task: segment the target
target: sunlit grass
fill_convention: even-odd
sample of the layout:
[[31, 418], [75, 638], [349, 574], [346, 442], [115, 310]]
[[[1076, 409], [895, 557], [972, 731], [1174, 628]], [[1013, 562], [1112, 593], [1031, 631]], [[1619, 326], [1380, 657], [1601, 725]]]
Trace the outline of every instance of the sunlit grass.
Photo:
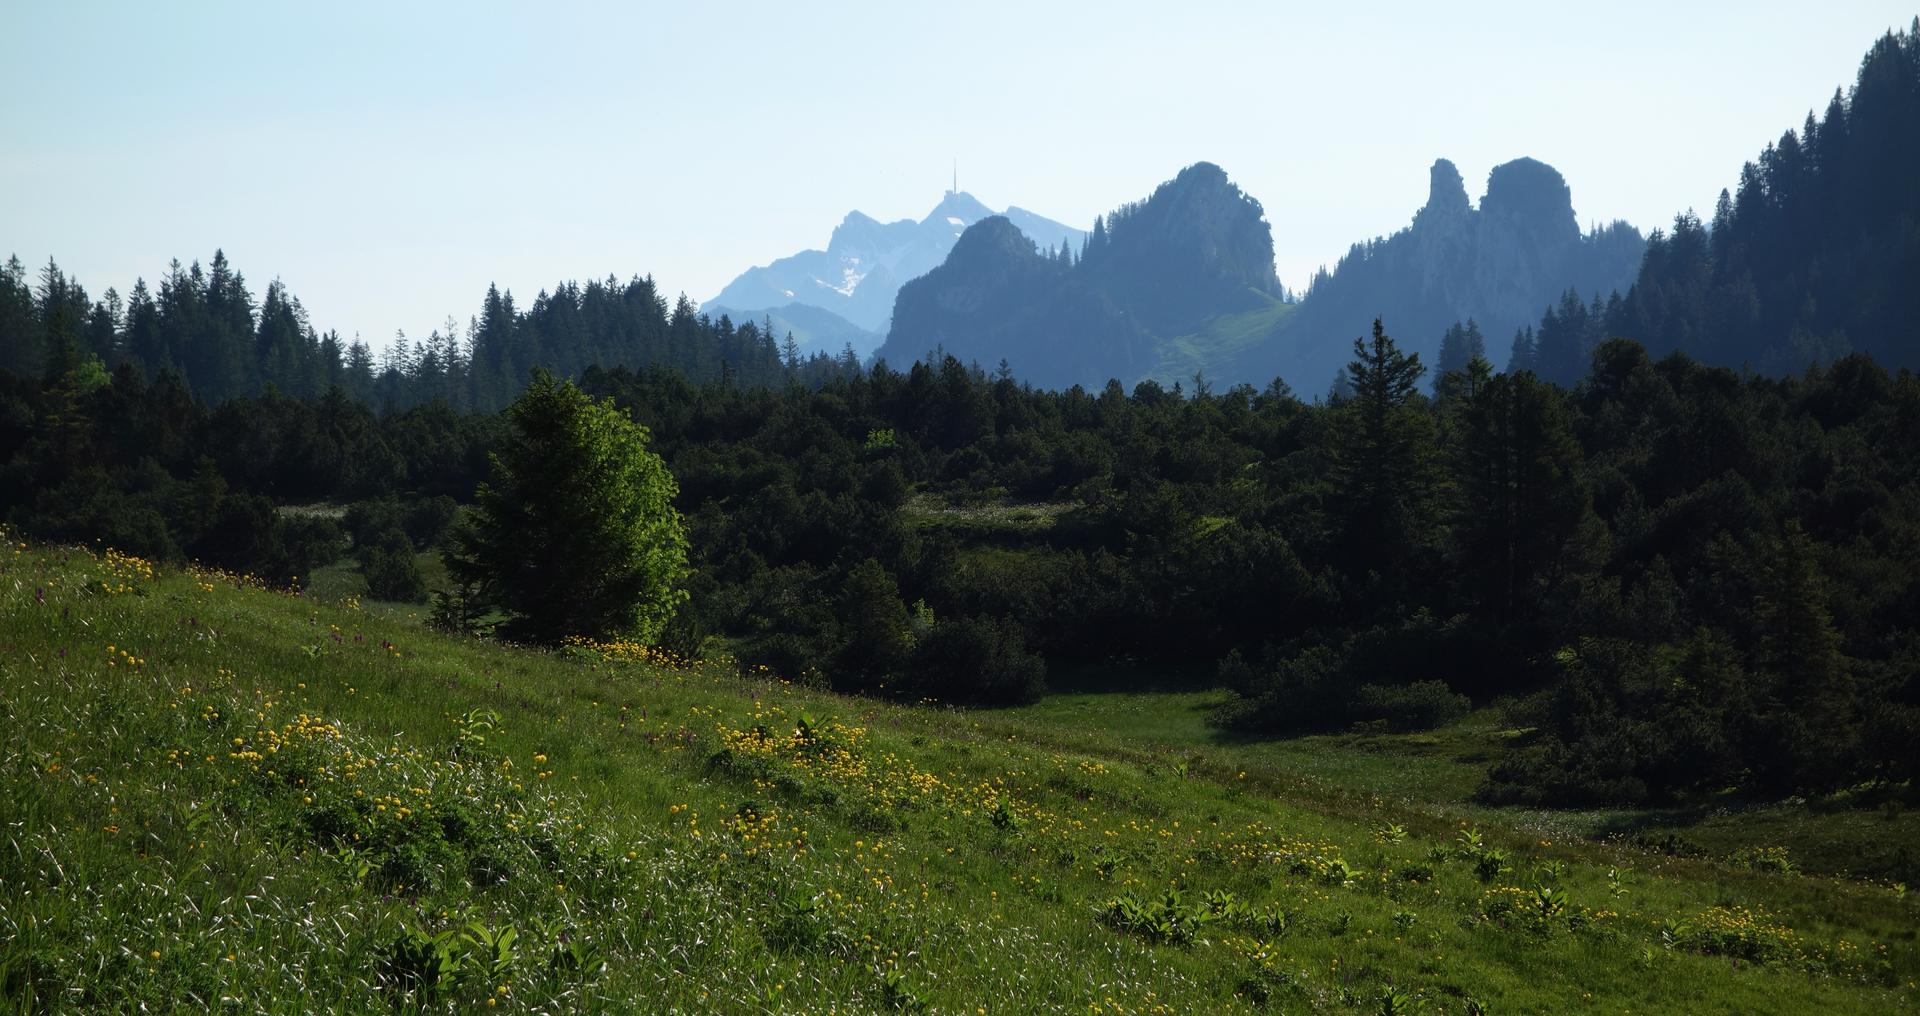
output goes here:
[[[1023, 712], [979, 713], [911, 709], [837, 697], [615, 643], [540, 653], [430, 633], [404, 619], [265, 590], [243, 578], [171, 572], [75, 550], [12, 547], [0, 564], [0, 990], [12, 1011], [950, 1012], [1379, 1012], [1413, 1004], [1428, 1012], [1888, 1012], [1916, 1007], [1915, 903], [1891, 887], [1559, 839], [1456, 813], [1375, 777], [1432, 756], [1458, 767], [1463, 744], [1405, 742], [1375, 767], [1310, 762], [1305, 747], [1214, 743], [1195, 720], [1209, 693], [1189, 693], [1171, 716], [1130, 718], [1117, 703], [1064, 697]], [[1326, 743], [1326, 757], [1367, 756], [1363, 746]]]

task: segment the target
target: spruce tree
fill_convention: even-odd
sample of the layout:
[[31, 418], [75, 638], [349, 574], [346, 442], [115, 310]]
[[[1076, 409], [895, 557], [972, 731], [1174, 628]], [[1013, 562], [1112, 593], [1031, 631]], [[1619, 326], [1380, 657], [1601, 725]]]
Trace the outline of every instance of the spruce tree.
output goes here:
[[42, 342], [39, 322], [25, 268], [17, 256], [11, 256], [0, 269], [0, 368], [17, 375], [30, 376], [39, 373]]
[[1361, 569], [1401, 572], [1410, 554], [1433, 539], [1434, 453], [1433, 420], [1419, 403], [1418, 381], [1425, 371], [1417, 354], [1402, 353], [1376, 318], [1371, 340], [1355, 339], [1355, 357], [1345, 369], [1352, 396], [1341, 406], [1335, 446], [1334, 469], [1347, 550]]
[[1590, 496], [1581, 470], [1582, 453], [1573, 435], [1570, 412], [1560, 392], [1528, 372], [1488, 377], [1463, 404], [1453, 464], [1459, 499], [1454, 528], [1458, 571], [1466, 579], [1470, 594], [1498, 627], [1529, 617], [1546, 602], [1545, 596], [1590, 510]]
[[1762, 584], [1754, 605], [1754, 629], [1760, 635], [1754, 663], [1767, 682], [1771, 724], [1756, 747], [1756, 760], [1766, 775], [1779, 789], [1832, 789], [1850, 768], [1857, 745], [1858, 716], [1851, 673], [1828, 606], [1827, 579], [1817, 563], [1814, 545], [1797, 520], [1790, 519], [1768, 558]]
[[657, 639], [687, 594], [679, 586], [686, 572], [687, 540], [674, 500], [678, 487], [663, 461], [648, 448], [649, 432], [607, 401], [595, 402], [577, 388], [538, 369], [525, 393], [506, 411], [512, 430], [492, 457], [492, 477], [476, 491], [476, 511], [453, 532], [448, 564], [452, 575], [509, 616], [500, 630], [509, 637], [552, 645], [569, 636]]

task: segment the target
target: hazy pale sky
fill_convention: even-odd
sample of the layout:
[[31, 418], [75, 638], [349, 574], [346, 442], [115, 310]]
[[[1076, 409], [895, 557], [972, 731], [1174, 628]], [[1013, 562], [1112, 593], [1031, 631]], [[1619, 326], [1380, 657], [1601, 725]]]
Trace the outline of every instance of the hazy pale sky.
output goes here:
[[456, 4], [68, 3], [4, 1], [0, 13], [0, 245], [37, 268], [51, 254], [95, 295], [223, 248], [259, 294], [276, 275], [308, 306], [314, 325], [384, 344], [398, 327], [419, 338], [451, 314], [464, 323], [492, 280], [525, 299], [563, 279], [652, 274], [665, 290], [707, 300], [741, 269], [823, 243], [850, 208], [887, 220], [924, 215], [940, 198], [957, 157], [961, 186], [994, 207], [1016, 204], [1080, 227], [1198, 160], [1216, 161], [1267, 209], [1282, 280], [1297, 288], [1355, 241], [1402, 227], [1425, 198], [1432, 159], [1454, 159], [1477, 203], [1492, 165], [1527, 154], [1565, 174], [1582, 223], [1623, 218], [1649, 230], [1690, 205], [1705, 212], [1746, 160], [1850, 82], [1873, 39], [1912, 20], [1914, 8], [1879, 2], [1356, 4], [1101, 2]]

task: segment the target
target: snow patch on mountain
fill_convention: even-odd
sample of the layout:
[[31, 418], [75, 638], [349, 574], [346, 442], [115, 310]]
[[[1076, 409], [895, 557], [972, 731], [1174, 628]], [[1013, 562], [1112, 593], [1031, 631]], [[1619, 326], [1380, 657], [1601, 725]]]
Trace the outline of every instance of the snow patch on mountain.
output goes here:
[[[950, 191], [924, 219], [883, 223], [860, 212], [849, 212], [833, 231], [826, 250], [808, 250], [747, 270], [705, 305], [724, 308], [747, 319], [757, 319], [762, 311], [800, 304], [829, 311], [856, 329], [885, 334], [900, 286], [941, 264], [967, 226], [998, 213], [966, 192]], [[1016, 207], [1006, 213], [1038, 246], [1051, 249], [1064, 243], [1078, 250], [1086, 233]]]

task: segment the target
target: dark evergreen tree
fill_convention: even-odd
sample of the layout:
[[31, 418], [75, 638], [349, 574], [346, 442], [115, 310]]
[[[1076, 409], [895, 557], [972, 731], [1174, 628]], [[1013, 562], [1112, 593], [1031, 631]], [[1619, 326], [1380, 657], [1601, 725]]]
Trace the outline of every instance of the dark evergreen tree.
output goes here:
[[1833, 789], [1854, 769], [1860, 726], [1850, 668], [1829, 611], [1826, 579], [1815, 558], [1816, 549], [1796, 519], [1790, 520], [1768, 556], [1762, 584], [1754, 605], [1754, 625], [1760, 636], [1754, 664], [1767, 681], [1771, 700], [1763, 705], [1768, 724], [1751, 755], [1765, 778], [1779, 789]]
[[1470, 318], [1463, 324], [1457, 322], [1451, 325], [1443, 335], [1435, 368], [1435, 382], [1436, 390], [1445, 376], [1450, 373], [1464, 370], [1469, 362], [1477, 358], [1482, 360], [1486, 358], [1485, 340], [1476, 321]]
[[1533, 370], [1536, 362], [1536, 342], [1534, 329], [1530, 326], [1516, 331], [1511, 346], [1505, 370], [1510, 373]]
[[1346, 369], [1353, 396], [1340, 407], [1338, 438], [1334, 448], [1334, 486], [1344, 522], [1343, 546], [1364, 573], [1365, 569], [1405, 576], [1422, 548], [1430, 545], [1435, 535], [1434, 439], [1432, 417], [1425, 412], [1417, 384], [1424, 371], [1417, 354], [1402, 354], [1377, 319], [1370, 340], [1354, 340], [1355, 357]]
[[37, 376], [41, 375], [43, 342], [37, 308], [24, 266], [14, 255], [0, 269], [0, 369], [19, 376]]
[[1580, 526], [1591, 518], [1588, 493], [1582, 473], [1582, 452], [1573, 434], [1570, 415], [1559, 391], [1527, 372], [1492, 375], [1462, 400], [1460, 439], [1454, 454], [1459, 506], [1454, 526], [1456, 563], [1489, 621], [1502, 628], [1528, 619], [1554, 604], [1553, 587], [1577, 561]]

